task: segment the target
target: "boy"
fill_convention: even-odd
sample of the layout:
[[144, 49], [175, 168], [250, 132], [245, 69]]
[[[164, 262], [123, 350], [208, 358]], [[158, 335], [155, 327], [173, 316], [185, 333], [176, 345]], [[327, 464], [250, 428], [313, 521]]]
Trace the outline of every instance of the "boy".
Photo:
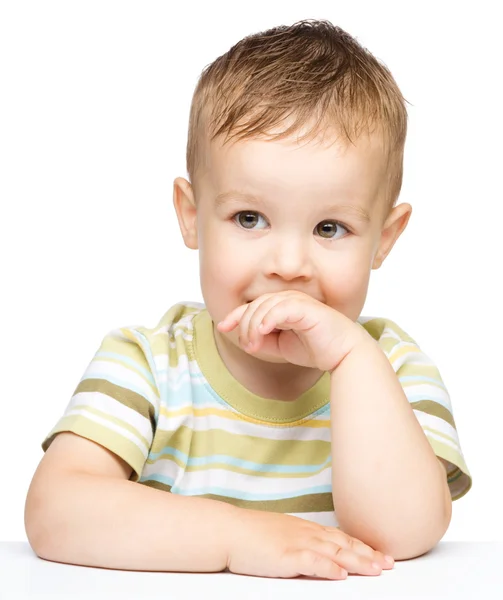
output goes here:
[[349, 573], [376, 575], [393, 566], [393, 560], [418, 556], [433, 547], [448, 529], [453, 501], [471, 489], [471, 479], [459, 443], [448, 394], [434, 364], [399, 326], [388, 319], [361, 317], [371, 270], [378, 269], [407, 225], [412, 209], [408, 204], [395, 205], [400, 191], [407, 118], [404, 100], [390, 72], [348, 34], [326, 21], [309, 20], [246, 37], [205, 69], [195, 91], [191, 109], [187, 153], [189, 180], [174, 180], [174, 204], [185, 246], [199, 250], [201, 287], [205, 305], [183, 301], [170, 308], [155, 327], [123, 327], [109, 332], [86, 370], [64, 414], [42, 444], [45, 453], [27, 494], [26, 533], [35, 552], [44, 559], [109, 568], [168, 571], [223, 571], [271, 577], [315, 576], [341, 580]]

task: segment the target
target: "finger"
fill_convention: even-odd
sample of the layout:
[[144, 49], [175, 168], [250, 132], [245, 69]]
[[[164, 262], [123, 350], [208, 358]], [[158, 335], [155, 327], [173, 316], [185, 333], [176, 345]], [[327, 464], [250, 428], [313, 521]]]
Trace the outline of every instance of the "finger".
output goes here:
[[386, 559], [384, 554], [365, 544], [364, 542], [345, 533], [338, 528], [326, 527], [325, 530], [330, 536], [326, 539], [335, 543], [344, 548], [349, 549], [381, 565], [385, 569], [392, 569], [395, 561], [388, 562]]
[[248, 345], [252, 340], [250, 337], [250, 323], [255, 313], [263, 303], [273, 300], [278, 295], [272, 294], [263, 294], [248, 304], [246, 309], [241, 317], [239, 324], [239, 340], [240, 344], [245, 350], [250, 351], [251, 349]]
[[252, 344], [251, 351], [256, 351], [260, 346], [265, 334], [270, 332], [275, 327], [272, 327], [268, 332], [263, 332], [260, 327], [261, 324], [265, 315], [268, 314], [272, 307], [284, 301], [282, 300], [284, 299], [276, 294], [264, 300], [251, 315], [248, 321], [247, 337], [248, 341]]
[[347, 571], [342, 568], [326, 556], [310, 550], [299, 550], [290, 554], [287, 559], [287, 566], [288, 571], [307, 576], [316, 577], [334, 580], [339, 580], [346, 579], [348, 575]]
[[286, 299], [270, 307], [270, 308], [262, 319], [263, 326], [259, 330], [262, 334], [267, 334], [275, 328], [280, 329], [298, 329], [295, 325], [304, 319], [305, 313], [305, 309], [299, 302], [294, 299]]
[[350, 549], [342, 547], [335, 543], [320, 539], [312, 542], [311, 549], [314, 551], [325, 556], [336, 563], [349, 573], [373, 576], [380, 575], [382, 571], [382, 566], [377, 562]]
[[221, 321], [217, 324], [217, 328], [222, 331], [232, 331], [239, 323], [242, 316], [250, 304], [243, 304], [234, 309]]
[[247, 351], [249, 350], [248, 345], [250, 341], [249, 338], [249, 322], [257, 308], [263, 300], [262, 301], [261, 297], [251, 302], [246, 305], [246, 309], [241, 316], [238, 326], [238, 332], [239, 330], [238, 339], [239, 343], [242, 348]]

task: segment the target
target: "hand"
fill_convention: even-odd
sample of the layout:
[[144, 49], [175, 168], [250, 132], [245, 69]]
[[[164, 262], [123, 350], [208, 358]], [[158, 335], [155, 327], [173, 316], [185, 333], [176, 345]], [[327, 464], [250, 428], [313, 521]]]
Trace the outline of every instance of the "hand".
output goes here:
[[326, 371], [333, 371], [348, 353], [362, 340], [372, 339], [361, 326], [336, 310], [303, 293], [291, 290], [272, 294], [264, 294], [250, 303], [241, 305], [229, 313], [216, 327], [222, 332], [229, 332], [238, 326], [240, 331], [240, 343], [247, 352], [252, 353], [261, 349], [266, 353], [275, 357], [280, 357], [291, 363]]
[[[348, 573], [364, 575], [379, 575], [383, 569], [393, 569], [393, 563], [387, 563], [382, 553], [374, 550], [359, 540], [351, 537], [337, 528], [325, 527], [313, 522], [286, 514], [244, 509], [238, 509], [236, 524], [229, 533], [230, 537], [227, 567], [232, 573], [268, 577], [292, 578], [301, 575], [319, 577], [327, 579], [345, 579]], [[372, 563], [377, 563], [378, 568], [373, 568]]]

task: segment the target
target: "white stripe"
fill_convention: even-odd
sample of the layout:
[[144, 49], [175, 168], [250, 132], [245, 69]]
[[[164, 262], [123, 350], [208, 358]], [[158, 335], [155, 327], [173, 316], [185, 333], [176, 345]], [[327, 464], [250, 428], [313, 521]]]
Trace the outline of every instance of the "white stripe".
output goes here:
[[424, 432], [430, 436], [460, 452], [460, 446], [457, 432], [449, 423], [438, 417], [418, 410], [413, 411], [422, 427], [428, 427], [435, 430], [448, 437], [449, 439], [444, 438], [443, 436], [439, 436], [429, 432]]
[[295, 513], [285, 513], [292, 516], [302, 518], [309, 521], [315, 522], [323, 526], [330, 527], [340, 527], [338, 522], [334, 511], [326, 511], [324, 512], [317, 512]]
[[381, 318], [373, 316], [365, 316], [361, 315], [357, 318], [357, 322], [361, 324], [363, 324], [376, 319], [381, 319]]
[[462, 454], [460, 447], [450, 440], [448, 440], [440, 436], [433, 432], [429, 431], [425, 431], [425, 435], [430, 438], [435, 440], [451, 448], [457, 453]]
[[379, 339], [379, 341], [390, 339], [400, 342], [402, 342], [403, 341], [401, 337], [393, 330], [386, 327], [383, 331]]
[[[101, 425], [110, 430], [117, 432], [122, 437], [126, 438], [135, 444], [139, 449], [146, 460], [149, 452], [149, 447], [144, 444], [142, 440], [132, 433], [107, 419], [105, 419], [83, 408], [79, 409], [78, 408], [67, 411], [63, 417], [69, 417], [77, 415], [81, 415], [87, 420], [94, 422]], [[59, 426], [58, 422], [55, 429]]]
[[416, 351], [407, 352], [399, 356], [395, 356], [394, 358], [391, 358], [392, 355], [396, 354], [397, 346], [395, 346], [391, 351], [386, 353], [396, 373], [400, 367], [404, 365], [409, 365], [414, 362], [417, 364], [428, 364], [433, 365], [432, 361], [425, 355], [420, 350], [419, 353], [416, 346]]
[[166, 381], [166, 379], [171, 379], [176, 380], [182, 374], [185, 372], [189, 372], [191, 365], [196, 361], [191, 361], [190, 365], [186, 354], [178, 355], [178, 364], [175, 366], [169, 364], [169, 354], [167, 353], [156, 353], [154, 356], [155, 365], [159, 375], [160, 381]]
[[[91, 378], [104, 379], [99, 376], [113, 376], [117, 381], [117, 385], [127, 388], [131, 388], [141, 394], [152, 406], [156, 411], [159, 403], [158, 395], [154, 392], [156, 385], [154, 380], [153, 389], [140, 374], [123, 364], [107, 360], [93, 359], [83, 375], [82, 380]], [[105, 380], [115, 385], [115, 384], [107, 378]]]
[[326, 427], [315, 428], [298, 426], [292, 427], [274, 427], [252, 423], [242, 420], [237, 421], [214, 415], [199, 416], [195, 417], [191, 414], [169, 417], [161, 413], [159, 417], [157, 428], [158, 436], [160, 431], [165, 431], [171, 434], [183, 426], [187, 427], [195, 431], [201, 431], [219, 430], [240, 436], [249, 436], [272, 440], [287, 440], [318, 441], [331, 442], [330, 420], [328, 418]]
[[[438, 373], [437, 365], [425, 354], [422, 352], [419, 354], [412, 354], [413, 358], [407, 361], [407, 366], [425, 366], [434, 367]], [[432, 371], [426, 371], [426, 376], [434, 376], [427, 374]], [[419, 370], [417, 374], [423, 374], [423, 372]]]
[[279, 493], [288, 493], [294, 495], [301, 493], [308, 487], [331, 484], [331, 466], [327, 467], [317, 474], [299, 477], [298, 475], [276, 477], [274, 476], [266, 477], [258, 475], [244, 474], [222, 468], [206, 468], [196, 471], [183, 472], [177, 464], [170, 459], [158, 459], [154, 464], [145, 464], [142, 474], [142, 479], [146, 479], [153, 474], [166, 476], [174, 478], [178, 493], [206, 487], [221, 487], [229, 489], [236, 489], [246, 493], [274, 494]]
[[113, 398], [101, 392], [79, 392], [72, 397], [68, 405], [67, 410], [72, 409], [77, 409], [90, 407], [107, 414], [114, 418], [123, 421], [138, 431], [140, 435], [144, 436], [147, 440], [151, 440], [152, 436], [152, 429], [150, 420], [139, 413], [135, 410], [125, 405]]
[[[422, 384], [405, 385], [403, 386], [404, 392], [408, 397], [417, 396], [417, 395], [424, 396], [424, 400], [436, 401], [444, 407], [451, 408], [450, 396], [449, 395], [444, 388], [438, 387], [428, 383], [420, 383]], [[451, 410], [448, 411], [452, 414]], [[416, 399], [412, 401], [418, 401]]]

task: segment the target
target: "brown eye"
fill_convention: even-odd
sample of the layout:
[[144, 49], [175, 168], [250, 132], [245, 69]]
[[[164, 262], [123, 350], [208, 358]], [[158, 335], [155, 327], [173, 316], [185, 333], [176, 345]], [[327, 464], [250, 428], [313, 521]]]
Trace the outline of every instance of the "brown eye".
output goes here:
[[233, 217], [238, 220], [240, 226], [247, 229], [254, 229], [258, 222], [261, 217], [257, 212], [249, 211], [241, 211]]
[[316, 226], [316, 230], [318, 234], [322, 237], [326, 239], [332, 239], [338, 230], [342, 229], [347, 231], [347, 229], [341, 224], [334, 221], [323, 221]]

